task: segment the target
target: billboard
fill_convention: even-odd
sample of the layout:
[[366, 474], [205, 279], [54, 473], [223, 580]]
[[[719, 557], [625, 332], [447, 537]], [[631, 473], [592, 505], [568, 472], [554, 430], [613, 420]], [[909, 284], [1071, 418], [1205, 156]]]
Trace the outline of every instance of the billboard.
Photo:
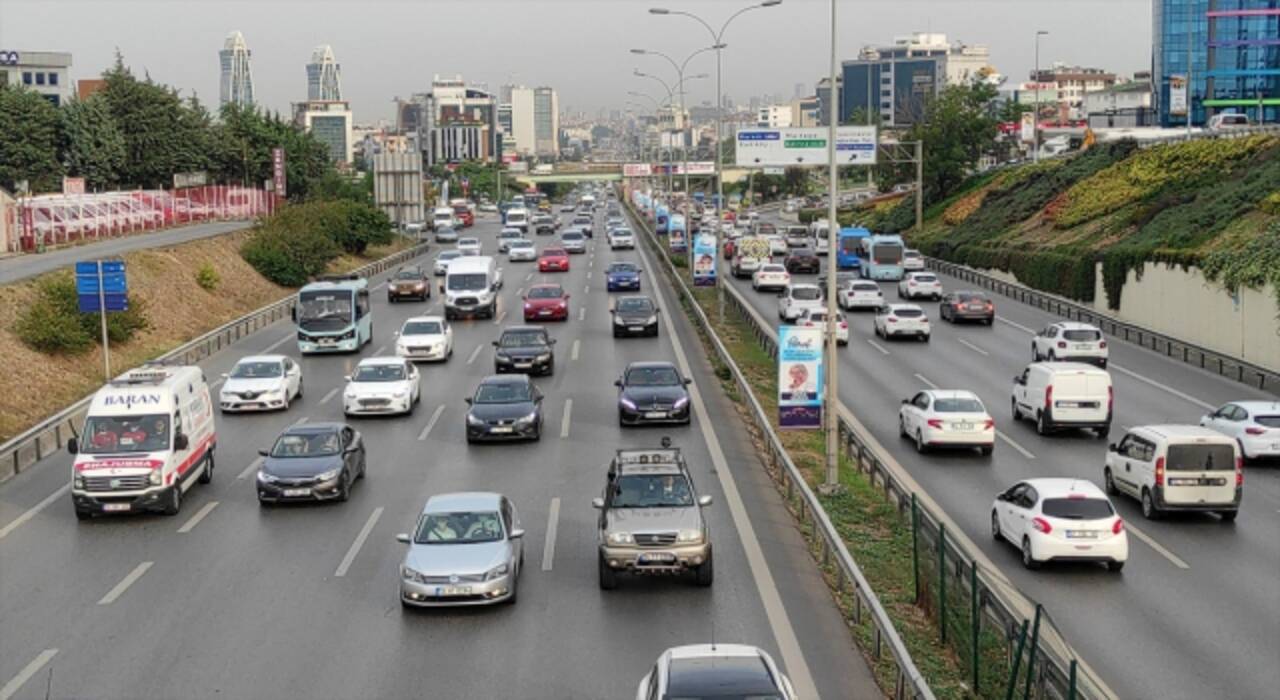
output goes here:
[[1032, 112], [1026, 112], [1021, 115], [1020, 136], [1022, 142], [1031, 143], [1035, 141], [1036, 123], [1036, 115]]
[[1175, 74], [1170, 76], [1169, 81], [1170, 92], [1169, 103], [1169, 111], [1170, 115], [1181, 116], [1186, 116], [1188, 109], [1188, 82], [1186, 74]]
[[717, 248], [715, 235], [711, 233], [700, 233], [695, 236], [692, 248], [693, 252], [693, 282], [695, 286], [715, 286], [717, 273], [716, 266], [717, 257], [716, 252]]
[[286, 163], [285, 152], [283, 148], [272, 148], [273, 185], [274, 191], [277, 196], [282, 198], [287, 197], [287, 190]]
[[[815, 128], [790, 127], [774, 129], [751, 128], [738, 130], [736, 135], [735, 164], [744, 167], [756, 167], [802, 165], [827, 165], [829, 129], [823, 127]], [[836, 147], [836, 160], [839, 165], [874, 165], [876, 161], [877, 132], [875, 126], [841, 126], [837, 128]]]
[[[686, 173], [685, 163], [681, 162], [674, 162], [670, 163], [660, 163], [649, 166], [651, 169], [651, 174], [658, 175], [658, 174], [665, 175], [669, 173], [673, 175], [682, 175]], [[691, 175], [713, 175], [715, 172], [715, 165], [713, 161], [698, 161], [687, 163], [687, 172]]]
[[63, 194], [85, 194], [85, 178], [81, 177], [67, 177], [63, 176], [62, 187]]
[[628, 163], [623, 165], [623, 173], [624, 177], [645, 177], [653, 174], [653, 169], [651, 165], [647, 163]]
[[820, 429], [822, 425], [822, 401], [821, 397], [823, 382], [822, 366], [823, 340], [822, 329], [784, 325], [778, 328], [778, 391], [779, 425], [781, 429]]

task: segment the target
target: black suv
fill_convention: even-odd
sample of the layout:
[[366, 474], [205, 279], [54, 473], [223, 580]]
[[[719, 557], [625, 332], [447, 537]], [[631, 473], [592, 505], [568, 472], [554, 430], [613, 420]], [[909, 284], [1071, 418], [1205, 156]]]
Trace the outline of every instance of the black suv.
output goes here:
[[550, 338], [546, 329], [540, 326], [513, 326], [504, 330], [499, 339], [493, 342], [496, 349], [494, 359], [496, 373], [519, 372], [531, 374], [553, 375], [555, 363], [553, 347], [556, 342], [555, 338]]

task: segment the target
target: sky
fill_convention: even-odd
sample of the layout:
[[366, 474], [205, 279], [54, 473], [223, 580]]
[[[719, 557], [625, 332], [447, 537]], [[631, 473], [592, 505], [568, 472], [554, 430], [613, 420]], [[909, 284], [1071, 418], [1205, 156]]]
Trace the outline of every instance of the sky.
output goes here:
[[[632, 47], [664, 52], [679, 61], [713, 42], [707, 30], [689, 17], [649, 15], [647, 8], [657, 6], [692, 12], [717, 28], [749, 0], [239, 0], [0, 0], [0, 50], [62, 50], [73, 54], [72, 79], [95, 77], [112, 62], [117, 47], [135, 73], [198, 95], [206, 105], [217, 105], [219, 85], [218, 52], [230, 30], [242, 31], [250, 48], [257, 103], [282, 113], [306, 95], [305, 65], [315, 45], [330, 43], [341, 66], [344, 93], [359, 124], [394, 118], [393, 98], [428, 91], [433, 75], [456, 76], [497, 89], [504, 82], [556, 88], [562, 113], [626, 108], [631, 90], [666, 99], [666, 91], [655, 81], [632, 76], [636, 68], [675, 84], [675, 69], [660, 57], [631, 55]], [[837, 0], [838, 57], [852, 59], [864, 44], [890, 45], [895, 37], [926, 31], [948, 34], [948, 39], [989, 46], [992, 64], [1012, 81], [1025, 79], [1033, 67], [1036, 29], [1050, 32], [1039, 41], [1041, 66], [1057, 61], [1108, 69], [1124, 76], [1150, 68], [1151, 3], [1162, 0]], [[810, 94], [817, 80], [830, 72], [830, 0], [784, 0], [780, 6], [747, 12], [733, 21], [724, 35], [723, 91], [739, 102], [770, 93], [789, 100], [800, 82]], [[685, 75], [708, 73], [709, 79], [688, 81], [687, 104], [715, 103], [714, 52], [692, 58]]]

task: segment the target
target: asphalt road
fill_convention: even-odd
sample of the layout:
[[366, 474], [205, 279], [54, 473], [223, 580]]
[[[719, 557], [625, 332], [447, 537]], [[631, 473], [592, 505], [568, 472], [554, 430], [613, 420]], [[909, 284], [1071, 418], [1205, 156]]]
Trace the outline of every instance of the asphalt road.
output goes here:
[[221, 221], [196, 224], [154, 232], [103, 239], [97, 242], [51, 250], [41, 254], [30, 253], [0, 258], [0, 284], [8, 284], [74, 264], [78, 261], [111, 258], [136, 250], [167, 246], [220, 235], [247, 228], [252, 224], [248, 221]]
[[[572, 321], [550, 326], [557, 343], [557, 374], [535, 380], [547, 395], [545, 433], [540, 443], [468, 446], [464, 436], [465, 397], [492, 368], [492, 347], [502, 325], [519, 322], [519, 292], [542, 277], [533, 263], [506, 263], [499, 319], [455, 323], [455, 356], [446, 364], [422, 366], [422, 402], [412, 417], [352, 420], [368, 444], [368, 474], [345, 504], [259, 509], [254, 493], [253, 461], [282, 429], [300, 420], [341, 420], [341, 380], [360, 356], [308, 356], [302, 360], [306, 395], [285, 413], [218, 417], [217, 469], [212, 485], [193, 487], [176, 518], [155, 515], [75, 521], [67, 492], [70, 457], [60, 453], [5, 483], [0, 496], [0, 698], [164, 698], [626, 698], [665, 647], [706, 641], [745, 642], [765, 647], [810, 697], [868, 698], [880, 695], [802, 541], [703, 357], [691, 328], [664, 291], [661, 338], [612, 340], [603, 269], [611, 258], [636, 259], [639, 251], [610, 252], [599, 237], [568, 273], [546, 276], [571, 291]], [[717, 582], [708, 590], [676, 579], [626, 580], [617, 592], [597, 589], [593, 497], [600, 493], [607, 463], [617, 447], [653, 445], [665, 434], [686, 451], [696, 486], [716, 499], [707, 511], [716, 553]], [[398, 602], [398, 567], [404, 548], [393, 535], [409, 530], [427, 497], [444, 491], [499, 490], [513, 498], [528, 533], [520, 599], [514, 607], [403, 612]], [[696, 390], [694, 425], [652, 430], [618, 428], [613, 381], [627, 362], [652, 358], [686, 362]], [[374, 340], [360, 357], [388, 352], [400, 322], [412, 315], [441, 311], [441, 301], [387, 305], [379, 276], [373, 284]], [[293, 327], [286, 322], [260, 331], [203, 363], [208, 377], [217, 379], [240, 356], [268, 351], [297, 355]], [[493, 252], [496, 223], [486, 216], [473, 230]]]
[[[1119, 576], [1097, 565], [1051, 565], [1036, 573], [1024, 570], [1015, 547], [991, 540], [989, 518], [994, 495], [1023, 478], [1071, 475], [1101, 484], [1106, 443], [1083, 431], [1039, 437], [1029, 421], [1014, 424], [1009, 411], [1011, 378], [1029, 363], [1031, 334], [1056, 318], [1045, 312], [996, 295], [997, 322], [992, 326], [954, 325], [938, 320], [937, 303], [920, 301], [933, 325], [931, 343], [877, 339], [871, 313], [849, 312], [850, 344], [840, 350], [840, 399], [1017, 586], [1032, 599], [1044, 603], [1065, 636], [1121, 698], [1273, 698], [1280, 681], [1276, 647], [1280, 631], [1280, 464], [1247, 464], [1241, 516], [1232, 526], [1211, 515], [1175, 515], [1161, 521], [1144, 521], [1138, 502], [1123, 496], [1114, 499], [1130, 533], [1130, 562]], [[1197, 423], [1200, 416], [1228, 400], [1276, 398], [1271, 394], [1250, 388], [1124, 342], [1112, 340], [1109, 368], [1115, 388], [1115, 415], [1111, 440], [1118, 441], [1127, 426], [1162, 423]], [[968, 389], [980, 395], [1000, 432], [992, 458], [969, 451], [917, 454], [912, 443], [899, 437], [897, 418], [900, 401], [934, 385], [944, 389]], [[776, 296], [752, 291], [749, 280], [731, 280], [767, 321], [778, 322]], [[897, 302], [896, 283], [881, 283], [887, 302]], [[962, 282], [942, 275], [945, 290], [963, 288]], [[816, 276], [796, 275], [797, 281], [817, 281]]]

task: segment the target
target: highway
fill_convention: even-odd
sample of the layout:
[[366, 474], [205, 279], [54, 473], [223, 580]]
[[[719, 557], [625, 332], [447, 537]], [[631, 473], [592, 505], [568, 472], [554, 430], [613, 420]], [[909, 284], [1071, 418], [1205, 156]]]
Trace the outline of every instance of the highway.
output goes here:
[[[299, 421], [342, 420], [340, 387], [360, 356], [310, 356], [302, 359], [306, 395], [285, 413], [218, 417], [217, 467], [212, 485], [193, 487], [177, 516], [147, 515], [76, 522], [68, 493], [71, 457], [58, 453], [0, 487], [0, 700], [15, 698], [628, 698], [661, 651], [672, 645], [711, 641], [754, 643], [771, 652], [806, 697], [864, 698], [881, 696], [791, 520], [669, 291], [661, 293], [661, 337], [612, 340], [603, 268], [613, 259], [637, 259], [641, 251], [609, 252], [599, 225], [589, 253], [572, 257], [572, 272], [545, 276], [571, 292], [571, 321], [549, 327], [557, 341], [557, 374], [535, 380], [546, 395], [544, 436], [539, 443], [468, 446], [464, 436], [465, 398], [492, 368], [492, 347], [503, 325], [520, 323], [519, 293], [542, 278], [534, 263], [500, 263], [506, 272], [498, 319], [455, 322], [455, 354], [447, 364], [421, 365], [423, 400], [412, 417], [352, 420], [368, 447], [368, 478], [355, 486], [349, 503], [260, 508], [254, 495], [255, 460], [281, 430]], [[665, 434], [686, 451], [697, 488], [715, 499], [706, 510], [716, 551], [716, 582], [707, 590], [677, 579], [625, 579], [617, 592], [597, 589], [594, 496], [600, 494], [608, 461], [617, 447], [655, 445]], [[526, 529], [526, 565], [516, 606], [403, 612], [398, 602], [398, 568], [404, 549], [393, 535], [410, 530], [424, 501], [433, 493], [493, 489], [512, 497]], [[688, 427], [619, 429], [612, 382], [630, 360], [674, 360], [693, 378], [695, 421]], [[387, 304], [383, 276], [373, 279], [374, 339], [359, 355], [387, 354], [402, 320], [442, 309], [438, 293], [427, 303]], [[212, 383], [243, 355], [274, 351], [297, 356], [294, 328], [286, 321], [257, 332], [202, 364]], [[489, 254], [495, 251], [496, 219], [485, 215], [473, 229]]]
[[[1274, 697], [1280, 678], [1275, 645], [1280, 636], [1280, 475], [1275, 464], [1247, 464], [1240, 519], [1231, 526], [1210, 515], [1174, 515], [1160, 521], [1144, 521], [1138, 502], [1126, 497], [1114, 498], [1130, 534], [1130, 561], [1120, 576], [1094, 565], [1050, 565], [1035, 573], [1023, 570], [1017, 549], [990, 537], [989, 515], [995, 494], [1023, 478], [1071, 475], [1101, 484], [1106, 443], [1082, 431], [1040, 437], [1031, 422], [1013, 423], [1009, 410], [1011, 380], [1030, 360], [1030, 336], [1053, 319], [1048, 313], [996, 295], [996, 324], [955, 326], [937, 319], [937, 303], [921, 301], [933, 325], [931, 343], [877, 339], [870, 312], [847, 312], [851, 343], [840, 351], [840, 399], [999, 567], [1031, 599], [1042, 602], [1079, 653], [1122, 698]], [[1228, 400], [1271, 399], [1275, 396], [1177, 362], [1125, 342], [1112, 340], [1110, 370], [1115, 388], [1115, 416], [1110, 440], [1119, 441], [1125, 427], [1158, 423], [1197, 423], [1200, 416]], [[999, 431], [994, 455], [988, 459], [969, 451], [917, 454], [912, 443], [899, 437], [897, 418], [900, 400], [931, 387], [974, 390], [983, 400]], [[729, 278], [767, 322], [778, 324], [776, 296], [752, 291], [749, 281]], [[897, 302], [896, 283], [880, 283], [887, 302]], [[945, 290], [960, 289], [960, 281], [943, 276]], [[817, 283], [817, 275], [794, 275], [793, 281]]]

